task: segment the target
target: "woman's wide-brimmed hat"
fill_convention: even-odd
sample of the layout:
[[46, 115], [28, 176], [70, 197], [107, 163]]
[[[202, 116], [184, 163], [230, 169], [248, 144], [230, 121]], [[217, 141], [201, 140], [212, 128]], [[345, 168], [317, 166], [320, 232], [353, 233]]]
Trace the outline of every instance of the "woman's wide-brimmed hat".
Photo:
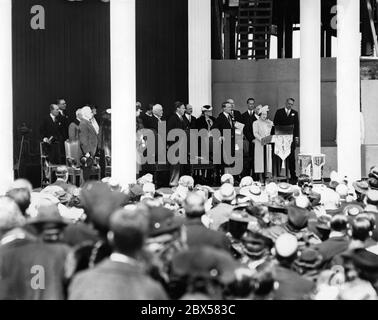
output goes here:
[[201, 110], [203, 112], [208, 111], [212, 111], [213, 109], [210, 105], [206, 105], [202, 107]]

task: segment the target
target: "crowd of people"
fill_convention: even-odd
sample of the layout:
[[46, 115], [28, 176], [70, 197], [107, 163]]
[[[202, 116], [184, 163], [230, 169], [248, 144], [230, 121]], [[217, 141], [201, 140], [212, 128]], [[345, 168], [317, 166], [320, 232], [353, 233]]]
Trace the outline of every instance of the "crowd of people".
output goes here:
[[368, 180], [354, 182], [333, 171], [330, 184], [314, 184], [307, 175], [299, 176], [297, 184], [267, 182], [263, 185], [248, 175], [237, 184], [232, 175], [224, 174], [219, 188], [195, 184], [192, 176], [180, 176], [178, 187], [157, 189], [150, 174], [140, 177], [135, 184], [121, 187], [114, 177], [98, 181], [88, 181], [80, 188], [69, 184], [66, 166], [57, 169], [57, 181], [43, 189], [34, 189], [26, 180], [16, 180], [5, 195], [0, 197], [0, 299], [80, 299], [225, 300], [300, 300], [305, 299], [324, 300], [376, 300], [378, 290], [378, 230], [376, 226], [378, 215], [378, 167], [371, 168]]

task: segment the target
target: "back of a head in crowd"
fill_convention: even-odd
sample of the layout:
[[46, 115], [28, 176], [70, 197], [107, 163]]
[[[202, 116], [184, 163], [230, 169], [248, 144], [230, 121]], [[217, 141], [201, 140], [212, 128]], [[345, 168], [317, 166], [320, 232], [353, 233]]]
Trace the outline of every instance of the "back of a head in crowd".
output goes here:
[[286, 233], [279, 236], [276, 241], [275, 244], [274, 252], [277, 260], [283, 265], [290, 265], [296, 259], [298, 250], [298, 242], [297, 238], [293, 235], [288, 233]]
[[236, 193], [234, 188], [232, 184], [228, 183], [224, 183], [214, 194], [217, 199], [221, 202], [227, 203], [231, 204], [234, 199], [235, 199]]
[[33, 191], [33, 187], [31, 183], [28, 180], [24, 179], [17, 179], [9, 186], [8, 190], [17, 189], [26, 189], [31, 193]]
[[189, 176], [181, 176], [178, 183], [179, 185], [180, 186], [188, 188], [189, 191], [193, 190], [194, 186], [194, 181], [193, 177]]
[[366, 204], [373, 206], [378, 207], [378, 190], [369, 190], [367, 193], [366, 200], [365, 198]]
[[332, 217], [332, 219], [330, 223], [330, 227], [332, 231], [342, 232], [346, 232], [348, 228], [348, 217], [342, 214], [336, 214], [336, 215]]
[[1, 196], [0, 199], [0, 235], [5, 233], [10, 230], [21, 226], [24, 224], [25, 220], [18, 206], [13, 199], [6, 196]]
[[205, 215], [205, 202], [203, 197], [199, 194], [195, 192], [190, 192], [187, 196], [184, 202], [184, 207], [185, 213], [188, 218], [194, 218], [201, 217], [204, 213]]
[[6, 197], [7, 196], [15, 201], [23, 215], [26, 216], [26, 211], [29, 207], [31, 202], [31, 195], [28, 189], [24, 188], [20, 188], [18, 189], [14, 189], [10, 190], [6, 193]]
[[311, 184], [311, 179], [308, 175], [304, 174], [300, 174], [302, 175], [299, 175], [297, 185], [301, 188], [307, 184]]
[[148, 231], [149, 225], [147, 214], [143, 207], [139, 207], [131, 205], [118, 210], [113, 214], [111, 215], [109, 224], [110, 226], [110, 231], [108, 235], [111, 245], [113, 245], [115, 251], [133, 257], [142, 249]]
[[352, 238], [355, 240], [365, 241], [372, 235], [371, 226], [371, 222], [366, 218], [356, 217], [352, 222], [352, 229], [351, 227]]
[[256, 259], [254, 260], [261, 259], [263, 256], [267, 255], [273, 246], [272, 240], [264, 236], [261, 232], [248, 230], [244, 234], [241, 240], [243, 244], [243, 250], [246, 255], [251, 258]]
[[369, 221], [370, 225], [370, 231], [374, 231], [376, 227], [376, 219], [374, 213], [370, 213], [365, 212], [358, 214], [357, 218], [363, 219], [367, 219]]
[[258, 272], [254, 274], [253, 279], [253, 290], [255, 299], [261, 298], [262, 299], [266, 298], [269, 294], [273, 293], [276, 288], [278, 288], [278, 283], [275, 277], [276, 277], [272, 263], [263, 263], [259, 268]]
[[68, 221], [61, 216], [58, 208], [55, 204], [47, 202], [43, 203], [42, 201], [42, 205], [38, 207], [37, 215], [34, 217], [27, 220], [27, 224], [32, 227], [44, 242], [56, 242], [61, 240], [61, 235], [64, 229], [69, 223]]
[[347, 197], [349, 193], [349, 190], [347, 185], [343, 183], [340, 183], [336, 188], [335, 190], [339, 195], [341, 199], [345, 200]]
[[80, 202], [86, 213], [90, 222], [94, 225], [94, 227], [104, 235], [108, 232], [109, 226], [109, 219], [112, 213], [126, 204], [129, 198], [123, 193], [111, 190], [110, 186], [104, 183], [91, 181], [85, 184], [81, 190], [80, 197]]
[[66, 181], [68, 178], [68, 168], [65, 166], [59, 166], [56, 170], [56, 177], [60, 179], [62, 179]]
[[224, 174], [223, 176], [222, 174], [221, 181], [221, 185], [222, 185], [227, 183], [232, 185], [233, 187], [234, 185], [234, 177], [230, 174]]
[[202, 294], [211, 299], [223, 299], [224, 287], [236, 280], [235, 271], [238, 265], [229, 254], [221, 250], [206, 246], [201, 247], [196, 247], [179, 253], [172, 259], [171, 275], [177, 285], [174, 289], [176, 297], [180, 298], [184, 293], [189, 294]]

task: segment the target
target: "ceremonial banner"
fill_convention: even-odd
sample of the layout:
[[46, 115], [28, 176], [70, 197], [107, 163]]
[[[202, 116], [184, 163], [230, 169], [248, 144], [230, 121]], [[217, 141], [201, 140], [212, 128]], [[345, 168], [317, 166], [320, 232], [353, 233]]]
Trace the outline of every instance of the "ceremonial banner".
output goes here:
[[301, 174], [305, 174], [311, 177], [312, 177], [312, 156], [310, 155], [299, 155], [298, 157], [300, 166]]
[[286, 169], [285, 162], [286, 158], [287, 159], [291, 152], [291, 146], [293, 142], [293, 135], [275, 135], [272, 140], [275, 144], [275, 153], [282, 161], [282, 169]]
[[313, 168], [313, 180], [321, 180], [322, 178], [323, 172], [323, 168], [325, 164], [325, 155], [319, 155], [317, 156], [313, 156], [312, 162]]

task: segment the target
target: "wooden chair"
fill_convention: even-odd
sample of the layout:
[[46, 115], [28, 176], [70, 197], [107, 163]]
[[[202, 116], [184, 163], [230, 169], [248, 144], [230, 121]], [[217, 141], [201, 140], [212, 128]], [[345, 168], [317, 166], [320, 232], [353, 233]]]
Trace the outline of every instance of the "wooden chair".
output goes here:
[[[66, 164], [68, 168], [69, 175], [69, 179], [73, 178], [72, 179], [72, 183], [77, 186], [77, 179], [79, 179], [79, 183], [80, 185], [84, 182], [82, 169], [80, 165], [80, 160], [81, 154], [79, 142], [77, 141], [71, 142], [67, 141], [65, 142], [66, 158]], [[91, 176], [95, 176], [97, 180], [101, 180], [101, 169], [99, 165], [99, 159], [95, 157], [95, 164], [92, 169]]]
[[71, 142], [67, 140], [65, 143], [66, 161], [66, 165], [68, 169], [69, 180], [73, 185], [77, 186], [77, 180], [79, 183], [79, 185], [81, 185], [83, 181], [83, 176], [82, 171], [80, 167], [80, 151], [79, 142], [77, 141]]
[[111, 157], [110, 155], [106, 155], [105, 158], [105, 177], [111, 177], [112, 168], [111, 165]]
[[206, 161], [209, 163], [207, 163], [200, 158], [197, 160], [190, 160], [190, 174], [195, 180], [201, 178], [206, 180], [209, 182], [213, 182], [214, 178], [215, 171], [215, 167], [213, 163], [210, 161]]
[[62, 165], [63, 164], [51, 164], [49, 160], [48, 155], [44, 147], [44, 142], [40, 142], [40, 154], [41, 174], [41, 187], [43, 188], [51, 184], [52, 184], [53, 173], [55, 172], [58, 167]]

